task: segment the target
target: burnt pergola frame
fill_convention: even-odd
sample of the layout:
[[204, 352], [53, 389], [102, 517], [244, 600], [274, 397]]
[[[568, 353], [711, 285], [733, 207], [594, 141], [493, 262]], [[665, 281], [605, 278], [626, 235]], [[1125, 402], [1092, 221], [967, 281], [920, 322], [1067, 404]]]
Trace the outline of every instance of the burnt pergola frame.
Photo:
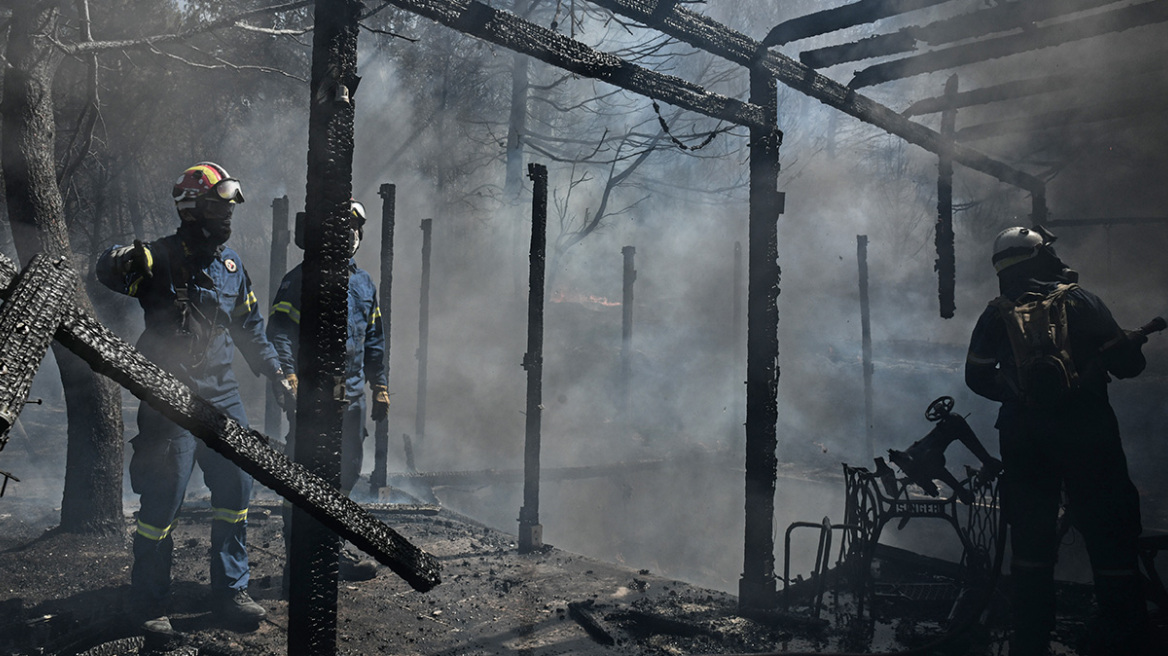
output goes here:
[[[451, 28], [580, 75], [608, 82], [614, 86], [708, 116], [750, 128], [750, 185], [746, 443], [746, 518], [743, 573], [738, 591], [741, 608], [768, 608], [776, 605], [773, 518], [777, 463], [776, 448], [778, 361], [777, 329], [779, 269], [777, 261], [777, 219], [783, 208], [783, 195], [777, 189], [781, 133], [777, 127], [776, 81], [939, 156], [943, 168], [958, 163], [1031, 193], [1034, 222], [1046, 219], [1045, 181], [955, 141], [951, 136], [915, 122], [889, 108], [744, 35], [699, 14], [677, 6], [677, 0], [590, 0], [596, 5], [749, 69], [751, 80], [748, 103], [715, 94], [689, 82], [642, 68], [481, 2], [462, 0], [386, 0], [388, 4], [433, 20]], [[905, 0], [860, 0], [865, 5], [894, 4]], [[947, 255], [952, 258], [952, 230], [949, 226]]]

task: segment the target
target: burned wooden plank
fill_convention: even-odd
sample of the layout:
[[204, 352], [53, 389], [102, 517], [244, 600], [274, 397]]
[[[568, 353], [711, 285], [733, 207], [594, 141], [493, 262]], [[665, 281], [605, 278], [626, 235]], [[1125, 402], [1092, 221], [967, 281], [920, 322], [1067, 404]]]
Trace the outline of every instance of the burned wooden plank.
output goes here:
[[936, 50], [870, 66], [856, 73], [848, 86], [857, 89], [930, 72], [939, 71], [1045, 48], [1161, 22], [1168, 21], [1168, 3], [1148, 2], [1042, 27], [1038, 27], [1019, 33]]
[[1066, 128], [1071, 125], [1115, 120], [1151, 114], [1160, 114], [1168, 111], [1168, 98], [1158, 95], [1129, 99], [1124, 99], [1106, 103], [1099, 103], [1073, 108], [1057, 110], [1034, 115], [979, 124], [960, 129], [955, 134], [956, 139], [962, 141], [983, 140], [1005, 135]]
[[762, 41], [763, 45], [769, 47], [785, 44], [797, 40], [828, 33], [943, 3], [950, 0], [859, 0], [858, 2], [801, 16], [781, 23], [773, 28]]
[[[429, 590], [440, 583], [440, 565], [434, 557], [418, 548], [336, 489], [268, 445], [268, 438], [254, 430], [244, 428], [199, 397], [172, 375], [164, 371], [88, 314], [73, 307], [65, 311], [54, 337], [89, 364], [94, 370], [114, 380], [236, 464], [253, 477], [308, 513], [327, 527], [391, 569], [418, 591]], [[6, 288], [16, 276], [15, 266], [8, 258], [0, 255], [0, 287]], [[5, 288], [0, 297], [8, 296]]]
[[[1168, 49], [1162, 49], [1152, 53], [1143, 53], [1138, 57], [1110, 58], [1096, 62], [1092, 69], [1078, 69], [1054, 75], [1012, 81], [957, 93], [952, 102], [952, 107], [957, 109], [1013, 100], [1041, 94], [1061, 92], [1075, 89], [1115, 85], [1120, 82], [1126, 88], [1148, 89], [1163, 86], [1168, 66], [1148, 66], [1148, 62], [1162, 62], [1168, 60]], [[918, 100], [900, 113], [906, 117], [942, 112], [949, 102], [945, 96], [935, 96]], [[1115, 74], [1116, 70], [1131, 71], [1118, 80]]]
[[615, 634], [609, 625], [594, 613], [594, 603], [591, 599], [583, 602], [568, 602], [568, 615], [577, 622], [597, 643], [608, 646], [615, 645], [617, 641]]
[[800, 52], [800, 61], [816, 69], [873, 57], [892, 55], [916, 50], [919, 41], [934, 46], [966, 39], [981, 37], [1025, 27], [1029, 28], [1033, 23], [1114, 3], [1119, 0], [1031, 0], [1027, 2], [1004, 3], [926, 24], [906, 27], [890, 33], [877, 35], [857, 41]]
[[76, 278], [66, 258], [42, 253], [36, 256], [5, 293], [6, 300], [0, 313], [0, 450], [6, 444], [8, 430], [16, 420], [26, 403], [33, 378], [45, 356], [64, 311], [72, 305], [76, 283]]
[[653, 17], [658, 0], [590, 0], [595, 4], [652, 27], [668, 35], [743, 66], [752, 66], [756, 60], [783, 84], [871, 125], [878, 127], [936, 154], [948, 152], [956, 162], [1019, 188], [1034, 192], [1043, 190], [1045, 186], [1042, 180], [966, 146], [945, 138], [936, 131], [907, 119], [886, 107], [778, 52], [764, 50], [762, 44], [709, 18], [683, 8], [675, 8], [661, 20]]
[[699, 86], [676, 77], [663, 75], [627, 62], [612, 54], [601, 52], [504, 11], [498, 10], [476, 1], [458, 0], [387, 0], [390, 4], [433, 20], [464, 33], [528, 55], [568, 71], [610, 83], [624, 89], [711, 117], [726, 120], [746, 127], [766, 125], [763, 108], [707, 91]]

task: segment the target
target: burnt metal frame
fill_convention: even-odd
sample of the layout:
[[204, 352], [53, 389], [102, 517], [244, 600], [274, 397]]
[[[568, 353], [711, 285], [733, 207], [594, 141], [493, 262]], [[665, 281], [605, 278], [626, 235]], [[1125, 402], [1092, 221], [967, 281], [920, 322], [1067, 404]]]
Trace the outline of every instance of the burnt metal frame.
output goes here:
[[[966, 507], [964, 526], [961, 521], [956, 494], [942, 499], [910, 499], [907, 480], [899, 478], [900, 486], [895, 496], [887, 496], [881, 488], [879, 477], [865, 468], [852, 467], [844, 463], [843, 467], [845, 480], [845, 524], [858, 527], [844, 535], [839, 554], [839, 561], [853, 577], [852, 583], [857, 591], [858, 615], [863, 615], [864, 601], [873, 587], [870, 571], [871, 562], [884, 527], [890, 520], [899, 518], [901, 528], [912, 518], [945, 520], [952, 526], [963, 546], [961, 564], [967, 573], [967, 584], [988, 579], [994, 564], [993, 555], [998, 544], [1005, 536], [1000, 534], [998, 478], [972, 487], [976, 496], [976, 502]], [[975, 479], [976, 472], [967, 468], [967, 483]]]

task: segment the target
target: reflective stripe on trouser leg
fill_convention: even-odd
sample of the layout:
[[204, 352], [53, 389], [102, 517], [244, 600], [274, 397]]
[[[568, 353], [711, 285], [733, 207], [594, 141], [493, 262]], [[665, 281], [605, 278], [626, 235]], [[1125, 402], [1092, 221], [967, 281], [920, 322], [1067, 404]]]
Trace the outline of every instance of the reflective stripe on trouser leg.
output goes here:
[[138, 523], [133, 542], [134, 563], [131, 572], [132, 593], [146, 603], [161, 603], [169, 593], [173, 540], [170, 534], [194, 464], [195, 438], [143, 403], [138, 414], [139, 435], [131, 440], [133, 452], [129, 469], [132, 489], [140, 495], [141, 506], [138, 513]]
[[[210, 552], [210, 583], [213, 592], [246, 588], [251, 577], [246, 542], [247, 530], [247, 512], [253, 485], [252, 478], [229, 460], [200, 442], [196, 453], [198, 462], [204, 473], [204, 480], [211, 493], [211, 503], [213, 510]], [[237, 398], [217, 404], [223, 412], [246, 427], [247, 423], [241, 401]]]

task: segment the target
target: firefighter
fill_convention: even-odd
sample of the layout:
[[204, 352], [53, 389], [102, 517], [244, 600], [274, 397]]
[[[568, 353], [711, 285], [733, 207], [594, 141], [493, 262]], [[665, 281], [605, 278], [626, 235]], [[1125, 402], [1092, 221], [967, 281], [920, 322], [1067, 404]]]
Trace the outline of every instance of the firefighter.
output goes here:
[[[1106, 391], [1110, 375], [1124, 379], [1138, 375], [1146, 367], [1141, 347], [1148, 339], [1140, 333], [1121, 330], [1102, 300], [1077, 285], [1078, 274], [1065, 266], [1051, 246], [1054, 237], [1040, 228], [1014, 227], [1001, 232], [995, 239], [992, 258], [1002, 295], [981, 314], [973, 330], [965, 368], [966, 384], [977, 394], [1001, 403], [997, 421], [1003, 465], [1002, 501], [1011, 536], [1012, 623], [1010, 656], [1047, 654], [1055, 619], [1054, 569], [1059, 545], [1058, 520], [1061, 496], [1065, 489], [1067, 515], [1083, 536], [1090, 558], [1099, 613], [1097, 630], [1093, 631], [1092, 654], [1140, 654], [1146, 640], [1147, 618], [1137, 566], [1137, 539], [1141, 531], [1139, 496], [1129, 476], [1115, 416]], [[1065, 379], [1071, 384], [1060, 386], [1030, 371], [1041, 369], [1043, 359], [1027, 352], [1018, 338], [1013, 346], [1007, 321], [1017, 321], [1008, 309], [1029, 299], [1048, 299], [1057, 293], [1062, 300], [1066, 342], [1058, 347], [1068, 361]], [[1058, 357], [1050, 356], [1044, 365], [1058, 367]]]
[[[176, 233], [153, 242], [114, 246], [103, 253], [96, 263], [97, 279], [114, 291], [137, 298], [145, 314], [145, 329], [138, 342], [139, 351], [244, 427], [249, 426], [231, 361], [237, 345], [253, 371], [278, 382], [285, 379], [276, 353], [265, 335], [263, 319], [239, 254], [224, 244], [231, 235], [231, 218], [236, 205], [244, 201], [239, 182], [216, 163], [202, 162], [185, 170], [172, 188], [180, 223]], [[265, 610], [248, 595], [249, 563], [245, 536], [253, 480], [247, 473], [145, 403], [140, 404], [129, 472], [132, 488], [142, 498], [133, 541], [134, 562], [131, 574], [131, 610], [149, 631], [170, 633], [171, 627], [165, 611], [170, 588], [174, 525], [194, 464], [198, 462], [211, 493], [212, 515], [210, 569], [213, 611], [225, 621], [255, 623], [265, 618]]]
[[[385, 341], [375, 285], [371, 276], [357, 266], [353, 258], [361, 242], [366, 216], [364, 206], [358, 201], [350, 200], [351, 244], [349, 265], [345, 393], [347, 401], [342, 422], [341, 491], [350, 494], [358, 479], [362, 464], [365, 435], [365, 383], [369, 383], [372, 393], [372, 417], [375, 422], [386, 418], [390, 401], [387, 385], [387, 369], [384, 361]], [[279, 355], [282, 367], [292, 381], [296, 380], [296, 367], [299, 348], [299, 328], [303, 272], [301, 263], [284, 275], [273, 302], [266, 332]], [[340, 554], [339, 573], [341, 580], [367, 580], [376, 576], [376, 565], [371, 559], [359, 558], [347, 549]], [[304, 213], [296, 216], [295, 243], [304, 249]], [[291, 429], [288, 437], [286, 455], [294, 456], [295, 417], [290, 414]], [[290, 517], [287, 505], [285, 511], [286, 536]]]

